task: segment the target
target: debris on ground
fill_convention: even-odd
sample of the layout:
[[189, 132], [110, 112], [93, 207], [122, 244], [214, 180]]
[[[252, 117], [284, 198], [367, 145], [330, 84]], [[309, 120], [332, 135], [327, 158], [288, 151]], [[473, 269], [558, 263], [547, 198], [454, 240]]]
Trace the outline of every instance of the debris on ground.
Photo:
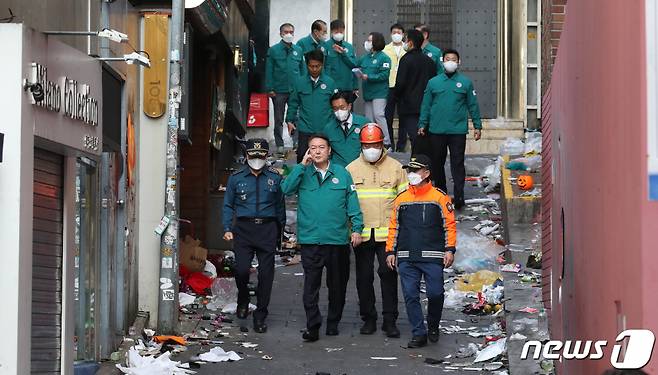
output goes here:
[[492, 343], [491, 343], [486, 347], [483, 350], [479, 351], [474, 362], [476, 363], [490, 360], [496, 358], [504, 353], [506, 349], [506, 344], [507, 338], [502, 338]]
[[238, 361], [242, 359], [236, 352], [232, 351], [226, 352], [220, 347], [213, 347], [209, 352], [200, 354], [199, 359], [206, 362], [221, 362], [234, 361]]
[[170, 358], [171, 353], [166, 352], [158, 356], [144, 355], [140, 355], [139, 351], [134, 346], [128, 350], [126, 361], [126, 367], [117, 364], [116, 366], [122, 373], [132, 375], [142, 375], [146, 374], [153, 375], [179, 375], [194, 374], [194, 372], [180, 367], [182, 363], [173, 361]]

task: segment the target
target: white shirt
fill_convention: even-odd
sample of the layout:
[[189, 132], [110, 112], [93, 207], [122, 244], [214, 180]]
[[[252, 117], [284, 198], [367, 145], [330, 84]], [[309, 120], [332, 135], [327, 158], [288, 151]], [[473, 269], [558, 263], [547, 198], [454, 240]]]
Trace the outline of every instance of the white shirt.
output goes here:
[[315, 164], [314, 162], [313, 165], [316, 171], [320, 173], [322, 179], [324, 182], [324, 180], [329, 168], [330, 162], [328, 162], [326, 169], [322, 170], [318, 168]]
[[398, 46], [396, 46], [394, 45], [395, 52], [398, 58], [400, 58], [400, 56], [403, 50], [403, 46], [402, 45]]
[[320, 77], [319, 76], [316, 78], [310, 77], [311, 79], [314, 83], [315, 84], [317, 84], [319, 80]]
[[351, 113], [350, 115], [346, 121], [342, 123], [341, 122], [341, 127], [343, 127], [343, 124], [347, 124], [347, 130], [350, 130], [353, 124], [353, 117]]

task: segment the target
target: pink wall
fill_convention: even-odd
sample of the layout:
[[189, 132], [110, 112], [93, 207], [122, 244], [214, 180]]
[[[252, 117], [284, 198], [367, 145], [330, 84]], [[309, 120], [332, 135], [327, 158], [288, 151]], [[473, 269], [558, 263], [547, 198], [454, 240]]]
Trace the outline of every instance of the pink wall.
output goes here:
[[[644, 1], [579, 0], [569, 2], [565, 24], [553, 73], [550, 92], [551, 138], [554, 169], [552, 194], [545, 195], [545, 204], [551, 204], [552, 234], [543, 240], [551, 242], [552, 306], [552, 335], [559, 339], [608, 339], [611, 343], [623, 328], [617, 324], [620, 316], [626, 316], [626, 328], [646, 328], [658, 332], [658, 203], [647, 201], [645, 58], [644, 23]], [[569, 361], [560, 365], [563, 374], [598, 374], [610, 367], [610, 344], [604, 361]], [[644, 371], [658, 374], [658, 354]], [[560, 214], [563, 208], [565, 219], [564, 248], [562, 242]]]

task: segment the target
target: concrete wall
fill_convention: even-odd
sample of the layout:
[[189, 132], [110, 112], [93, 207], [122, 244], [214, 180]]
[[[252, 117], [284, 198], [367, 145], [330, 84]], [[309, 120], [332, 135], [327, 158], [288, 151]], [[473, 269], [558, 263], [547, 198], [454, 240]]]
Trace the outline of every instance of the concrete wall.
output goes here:
[[[0, 18], [9, 17], [8, 8], [10, 8], [15, 16], [14, 22], [22, 22], [40, 31], [85, 31], [92, 30], [97, 31], [99, 27], [101, 1], [95, 0], [78, 0], [74, 1], [66, 0], [0, 0]], [[61, 40], [86, 53], [90, 49], [92, 53], [97, 54], [98, 44], [97, 38], [89, 38], [90, 44], [86, 36], [63, 36]]]
[[22, 103], [21, 78], [23, 74], [22, 63], [22, 25], [2, 25], [0, 36], [0, 43], [6, 56], [15, 56], [10, 59], [4, 59], [0, 64], [0, 110], [4, 117], [0, 124], [0, 132], [5, 134], [3, 161], [0, 165], [0, 230], [0, 248], [4, 249], [2, 262], [0, 264], [0, 285], [3, 285], [3, 303], [6, 308], [0, 309], [0, 332], [3, 332], [4, 342], [0, 351], [0, 374], [18, 374], [30, 366], [31, 283], [32, 265], [32, 226], [33, 154], [34, 140], [32, 128], [28, 126], [22, 127]]
[[[655, 269], [658, 256], [656, 252], [658, 212], [658, 202], [648, 200], [647, 178], [646, 97], [644, 1], [610, 2], [584, 0], [569, 3], [569, 12], [562, 35], [551, 84], [552, 155], [554, 159], [553, 193], [543, 198], [551, 205], [553, 216], [551, 237], [552, 247], [552, 335], [558, 339], [604, 339], [613, 342], [617, 334], [624, 329], [641, 328], [658, 332], [658, 301], [655, 297], [658, 279]], [[566, 361], [559, 365], [564, 374], [596, 374], [610, 367], [611, 344], [606, 349], [605, 361]], [[623, 68], [616, 74], [610, 74], [609, 51], [624, 51]], [[656, 355], [645, 370], [652, 374], [658, 372], [658, 359]], [[560, 211], [564, 209], [565, 231], [561, 230]]]

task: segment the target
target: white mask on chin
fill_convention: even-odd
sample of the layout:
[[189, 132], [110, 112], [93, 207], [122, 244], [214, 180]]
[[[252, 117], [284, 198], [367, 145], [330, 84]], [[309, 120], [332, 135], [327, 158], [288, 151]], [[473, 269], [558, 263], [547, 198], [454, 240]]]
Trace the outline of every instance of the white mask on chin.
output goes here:
[[248, 163], [249, 167], [255, 170], [260, 170], [264, 168], [266, 164], [266, 160], [264, 159], [259, 158], [255, 158], [253, 159], [248, 159]]
[[382, 154], [383, 150], [380, 148], [367, 148], [362, 150], [363, 154], [365, 160], [371, 163], [373, 163], [379, 160]]

